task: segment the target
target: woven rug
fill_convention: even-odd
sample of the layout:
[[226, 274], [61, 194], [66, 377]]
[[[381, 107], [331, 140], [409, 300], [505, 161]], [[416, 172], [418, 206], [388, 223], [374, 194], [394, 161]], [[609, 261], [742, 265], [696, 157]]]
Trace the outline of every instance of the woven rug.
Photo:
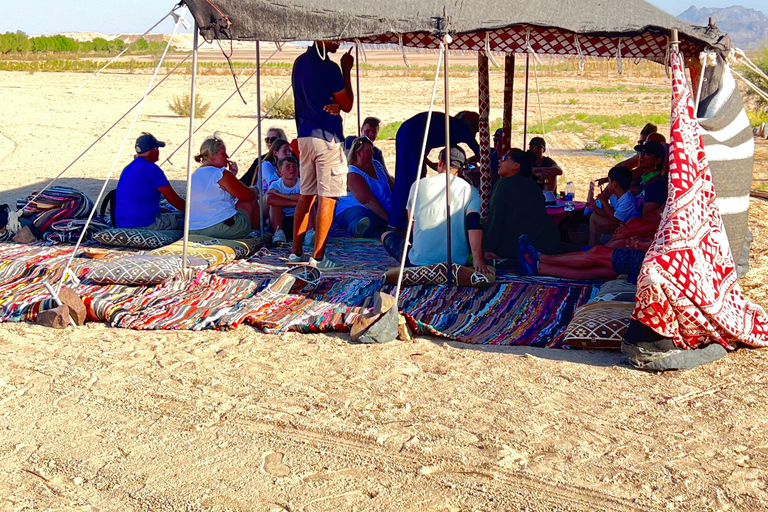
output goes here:
[[[90, 318], [117, 327], [137, 329], [229, 329], [245, 323], [269, 332], [347, 332], [357, 316], [369, 308], [372, 294], [379, 289], [394, 294], [393, 287], [384, 284], [380, 275], [393, 264], [377, 241], [354, 241], [335, 239], [328, 253], [348, 265], [338, 271], [325, 273], [318, 288], [306, 295], [274, 296], [266, 289], [270, 281], [284, 271], [288, 249], [263, 251], [246, 260], [237, 261], [200, 272], [193, 270], [157, 286], [89, 285], [69, 285], [85, 299]], [[569, 282], [552, 278], [521, 278], [504, 273], [503, 281], [485, 289], [420, 286], [402, 289], [401, 308], [417, 333], [440, 336], [469, 343], [557, 347], [576, 307], [585, 303], [598, 291], [594, 282]], [[43, 285], [44, 280], [57, 284], [73, 246], [53, 246], [0, 244], [0, 321], [33, 321], [37, 313], [54, 305]], [[73, 272], [79, 277], [85, 276], [95, 262], [80, 253], [73, 259]]]

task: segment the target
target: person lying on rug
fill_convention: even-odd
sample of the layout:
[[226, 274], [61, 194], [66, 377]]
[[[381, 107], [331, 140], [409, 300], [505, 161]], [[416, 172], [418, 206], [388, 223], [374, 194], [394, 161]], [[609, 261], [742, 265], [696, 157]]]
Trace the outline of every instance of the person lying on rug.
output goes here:
[[543, 155], [546, 151], [546, 141], [541, 137], [533, 137], [529, 143], [529, 151], [534, 154], [536, 158], [533, 164], [533, 177], [536, 182], [540, 184], [541, 190], [557, 192], [557, 176], [564, 174], [559, 165], [552, 158]]
[[624, 248], [628, 240], [634, 236], [645, 238], [652, 238], [658, 228], [663, 210], [666, 204], [668, 189], [668, 174], [664, 172], [664, 163], [666, 159], [666, 149], [661, 143], [654, 141], [649, 141], [638, 147], [640, 162], [638, 169], [642, 171], [640, 175], [641, 184], [637, 197], [637, 206], [641, 216], [619, 225], [606, 245], [615, 248]]
[[287, 243], [286, 232], [292, 239], [293, 231], [293, 217], [300, 194], [300, 184], [298, 176], [298, 160], [292, 156], [287, 156], [280, 159], [278, 163], [278, 169], [282, 177], [271, 184], [265, 198], [269, 208], [269, 216], [270, 224], [274, 232], [272, 243]]
[[530, 276], [540, 275], [579, 280], [590, 280], [597, 279], [606, 280], [615, 279], [618, 275], [627, 274], [629, 282], [636, 284], [645, 254], [651, 245], [651, 241], [637, 237], [633, 237], [627, 240], [625, 248], [613, 248], [598, 245], [589, 250], [556, 255], [549, 255], [541, 253], [531, 242], [527, 235], [522, 235], [518, 241], [519, 269], [521, 275]]
[[[259, 161], [263, 162], [267, 161], [272, 145], [278, 140], [289, 140], [284, 130], [275, 126], [269, 128], [266, 136], [264, 140], [266, 144], [266, 153], [259, 158], [254, 159], [251, 165], [244, 175], [239, 179], [245, 186], [255, 186], [257, 183], [257, 173]], [[276, 160], [271, 163], [276, 164]]]
[[229, 160], [224, 142], [215, 135], [203, 140], [199, 154], [193, 158], [203, 165], [195, 170], [191, 177], [191, 195], [189, 199], [189, 225], [190, 233], [214, 238], [233, 239], [243, 238], [251, 232], [253, 226], [259, 226], [260, 213], [256, 190], [244, 185], [236, 178], [237, 164]]
[[[491, 271], [482, 259], [482, 233], [479, 214], [480, 200], [478, 191], [457, 175], [466, 164], [466, 155], [461, 148], [455, 146], [450, 149], [448, 169], [445, 163], [445, 148], [441, 151], [438, 164], [438, 174], [418, 181], [418, 198], [416, 182], [411, 187], [408, 202], [408, 213], [413, 212], [413, 242], [406, 258], [406, 265], [411, 266], [429, 265], [447, 261], [446, 229], [447, 225], [446, 196], [446, 172], [450, 172], [451, 250], [451, 261], [460, 265], [467, 265], [471, 255], [473, 268], [478, 272], [487, 274]], [[396, 231], [387, 231], [381, 237], [382, 243], [389, 254], [399, 262], [405, 249], [405, 239]]]
[[632, 171], [626, 166], [614, 166], [608, 173], [607, 186], [587, 205], [592, 212], [589, 218], [589, 246], [593, 247], [599, 245], [601, 235], [611, 235], [621, 223], [626, 223], [635, 218], [640, 217], [640, 213], [637, 204], [637, 199], [629, 190], [632, 180]]
[[363, 238], [370, 237], [375, 233], [380, 232], [387, 226], [392, 194], [393, 181], [380, 162], [374, 159], [374, 145], [367, 137], [363, 136], [354, 139], [348, 153], [349, 172], [347, 180], [348, 194], [338, 199], [335, 211], [334, 223], [345, 230], [355, 238]]
[[180, 230], [183, 226], [183, 216], [175, 212], [162, 211], [160, 205], [161, 195], [175, 208], [183, 212], [186, 203], [173, 189], [163, 171], [156, 163], [159, 159], [159, 148], [165, 147], [165, 142], [159, 141], [151, 133], [143, 132], [137, 139], [135, 145], [136, 155], [133, 161], [123, 169], [119, 179], [116, 191], [115, 218], [112, 223], [118, 228], [138, 228], [150, 230]]
[[[486, 260], [508, 260], [515, 263], [517, 242], [521, 234], [527, 234], [536, 246], [548, 253], [560, 253], [560, 237], [558, 229], [552, 217], [547, 213], [544, 197], [538, 185], [532, 180], [533, 165], [536, 155], [513, 147], [502, 157], [499, 166], [499, 180], [494, 188], [490, 203], [488, 219], [485, 224], [483, 240], [484, 256]], [[494, 262], [496, 266], [505, 265], [501, 262]]]

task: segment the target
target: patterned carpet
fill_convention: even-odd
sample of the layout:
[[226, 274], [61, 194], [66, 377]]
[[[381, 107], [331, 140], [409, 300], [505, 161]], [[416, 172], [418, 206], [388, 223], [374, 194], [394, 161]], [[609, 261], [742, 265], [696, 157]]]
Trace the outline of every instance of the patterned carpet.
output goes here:
[[[397, 264], [385, 252], [377, 240], [353, 240], [333, 237], [327, 253], [345, 266], [341, 270], [324, 272], [319, 287], [309, 294], [276, 296], [265, 290], [270, 281], [284, 271], [289, 248], [264, 249], [247, 260], [241, 260], [202, 271], [188, 270], [185, 274], [155, 286], [95, 285], [91, 284], [71, 285], [85, 300], [91, 320], [103, 321], [114, 327], [138, 329], [231, 329], [244, 322], [268, 332], [296, 331], [301, 332], [347, 332], [355, 317], [369, 307], [372, 294], [378, 290], [394, 293], [393, 287], [383, 283], [381, 277], [386, 269]], [[590, 282], [567, 282], [553, 278], [523, 278], [502, 271], [495, 286], [486, 289], [433, 287], [427, 286], [404, 288], [400, 308], [418, 333], [441, 336], [468, 343], [557, 347], [576, 307], [587, 302], [597, 292], [597, 284]], [[52, 307], [52, 301], [42, 282], [58, 283], [73, 247], [62, 245], [53, 246], [0, 244], [0, 321], [33, 321], [39, 311]], [[98, 261], [88, 259], [81, 250], [73, 260], [73, 272], [82, 279]], [[108, 258], [126, 253], [115, 250]]]

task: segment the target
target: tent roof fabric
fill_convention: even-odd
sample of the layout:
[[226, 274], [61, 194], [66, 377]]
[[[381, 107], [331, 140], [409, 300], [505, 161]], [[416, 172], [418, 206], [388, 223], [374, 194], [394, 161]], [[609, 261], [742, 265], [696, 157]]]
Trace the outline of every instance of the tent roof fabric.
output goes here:
[[[455, 38], [454, 49], [476, 50], [488, 48], [493, 51], [526, 51], [528, 43], [536, 53], [580, 54], [608, 56], [622, 50], [620, 40], [634, 41], [639, 47], [649, 46], [625, 57], [642, 57], [662, 61], [671, 29], [678, 29], [681, 41], [681, 49], [688, 52], [710, 47], [727, 50], [727, 38], [715, 27], [697, 27], [672, 16], [642, 0], [542, 0], [538, 1], [500, 0], [479, 4], [462, 0], [380, 0], [374, 3], [350, 0], [181, 0], [190, 8], [204, 38], [265, 41], [358, 40], [365, 43], [400, 44], [400, 34], [403, 46], [437, 48], [436, 33], [447, 32]], [[584, 51], [584, 42], [595, 41], [587, 47], [593, 47], [599, 41], [611, 41], [609, 49]], [[553, 46], [544, 42], [559, 39], [560, 43]], [[661, 59], [657, 56], [663, 40]]]

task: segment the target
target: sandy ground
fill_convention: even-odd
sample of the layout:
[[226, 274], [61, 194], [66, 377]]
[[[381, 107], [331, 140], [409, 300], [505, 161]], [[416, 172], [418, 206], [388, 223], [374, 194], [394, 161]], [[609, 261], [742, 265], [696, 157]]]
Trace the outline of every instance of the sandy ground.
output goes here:
[[[618, 354], [524, 348], [477, 347], [432, 338], [380, 346], [349, 346], [347, 335], [266, 335], [246, 326], [230, 332], [141, 332], [110, 329], [99, 323], [58, 332], [26, 324], [1, 324], [0, 329], [0, 510], [268, 510], [272, 511], [367, 510], [687, 510], [768, 510], [767, 353], [743, 349], [713, 364], [686, 372], [656, 375], [631, 370]], [[84, 74], [0, 73], [0, 178], [0, 203], [13, 201], [56, 176], [140, 97], [150, 75], [115, 74], [97, 78], [28, 133], [27, 128], [88, 78]], [[670, 107], [666, 79], [657, 76], [541, 76], [539, 87], [577, 91], [541, 95], [545, 119], [564, 112], [665, 114]], [[400, 121], [427, 107], [432, 85], [428, 71], [411, 70], [365, 71], [361, 81], [362, 115], [376, 114], [386, 122]], [[130, 159], [133, 133], [121, 158], [115, 159], [131, 121], [130, 116], [66, 173], [61, 183], [81, 188], [95, 197], [112, 167], [115, 178]], [[189, 77], [171, 77], [147, 101], [134, 131], [150, 131], [168, 143], [164, 156], [184, 144], [189, 121], [170, 114], [166, 102], [189, 87]], [[604, 174], [614, 159], [581, 149], [599, 132], [549, 134], [553, 154], [584, 195], [588, 180]], [[753, 198], [750, 223], [754, 236], [751, 273], [741, 281], [747, 296], [768, 307], [765, 282], [768, 271], [768, 203]], [[232, 150], [255, 125], [255, 83], [243, 87], [248, 106], [233, 99], [199, 133], [219, 130]], [[477, 83], [471, 73], [459, 73], [452, 83], [453, 112], [474, 106]], [[198, 90], [215, 108], [233, 91], [231, 77], [201, 76]], [[186, 147], [163, 166], [179, 191], [186, 171]], [[759, 140], [755, 179], [768, 179], [768, 143]], [[253, 135], [234, 156], [242, 166], [258, 154]], [[282, 91], [289, 81], [287, 75], [263, 78], [264, 92]], [[501, 117], [501, 78], [493, 75], [494, 117]], [[627, 92], [584, 93], [598, 83], [606, 88], [627, 83]], [[386, 156], [393, 159], [394, 141], [380, 141]], [[292, 134], [292, 121], [274, 121]], [[635, 139], [634, 129], [616, 130]], [[353, 114], [345, 119], [349, 128], [357, 122]]]

